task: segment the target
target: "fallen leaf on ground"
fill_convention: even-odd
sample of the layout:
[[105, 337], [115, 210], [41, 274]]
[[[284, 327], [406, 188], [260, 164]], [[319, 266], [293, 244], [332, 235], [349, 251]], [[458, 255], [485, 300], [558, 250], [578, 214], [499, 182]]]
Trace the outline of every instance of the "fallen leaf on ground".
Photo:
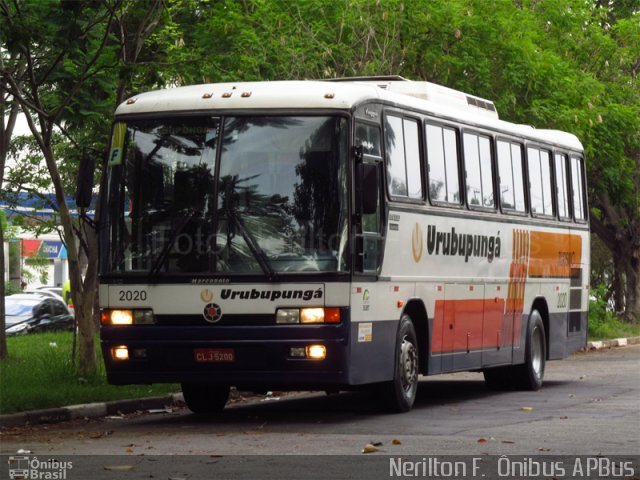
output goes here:
[[132, 465], [114, 465], [110, 466], [103, 466], [104, 470], [117, 471], [127, 471], [132, 470], [134, 466]]
[[372, 445], [378, 447], [378, 446], [382, 446], [383, 444], [383, 443], [379, 441], [377, 442], [373, 442], [373, 441], [369, 443]]
[[561, 416], [560, 419], [564, 420], [568, 419], [568, 416]]
[[368, 444], [363, 448], [362, 453], [371, 453], [376, 452], [381, 450], [371, 444]]
[[126, 451], [128, 453], [132, 453], [134, 452], [133, 448], [127, 448]]
[[513, 441], [504, 440], [500, 443], [507, 444], [515, 444], [515, 442]]
[[482, 444], [487, 443], [487, 440], [484, 438], [479, 438], [477, 441], [477, 443]]
[[398, 439], [393, 439], [392, 442], [393, 445], [400, 445], [403, 443]]
[[548, 448], [539, 448], [538, 451], [544, 452], [548, 452], [551, 450]]
[[88, 436], [93, 439], [102, 438], [110, 435], [114, 432], [110, 430], [111, 431], [95, 432]]
[[520, 410], [526, 412], [532, 412], [534, 410], [533, 407], [526, 406], [522, 406]]

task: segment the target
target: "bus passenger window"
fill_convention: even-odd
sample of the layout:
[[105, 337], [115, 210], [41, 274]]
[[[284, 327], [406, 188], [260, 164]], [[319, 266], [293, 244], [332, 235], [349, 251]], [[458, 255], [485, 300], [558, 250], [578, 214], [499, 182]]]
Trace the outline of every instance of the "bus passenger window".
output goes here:
[[532, 213], [539, 215], [552, 216], [554, 215], [551, 187], [550, 160], [551, 160], [549, 152], [538, 148], [528, 147], [528, 163], [530, 183], [530, 187], [531, 209]]
[[458, 150], [455, 130], [451, 128], [445, 128], [433, 125], [426, 125], [426, 136], [427, 156], [429, 180], [429, 195], [431, 200], [435, 202], [443, 202], [456, 204], [460, 204], [458, 156]]
[[522, 165], [522, 150], [519, 144], [503, 141], [497, 141], [497, 151], [499, 175], [499, 188], [501, 199], [501, 205], [504, 210], [514, 210], [520, 212], [526, 212], [526, 206], [524, 196], [524, 183]]
[[572, 157], [571, 161], [572, 171], [572, 179], [573, 201], [574, 219], [583, 221], [586, 220], [586, 212], [584, 200], [585, 199], [584, 192], [584, 166], [582, 158]]
[[464, 156], [466, 169], [467, 187], [467, 201], [470, 206], [488, 207], [492, 209], [495, 205], [492, 177], [493, 179], [490, 141], [488, 137], [465, 133], [464, 136]]
[[418, 132], [418, 125], [416, 121], [388, 115], [385, 120], [385, 137], [387, 149], [387, 170], [389, 191], [391, 195], [418, 199], [422, 199], [422, 182], [420, 164], [420, 154]]
[[555, 154], [555, 171], [558, 212], [560, 218], [566, 218], [570, 217], [568, 200], [567, 177], [567, 156], [563, 154]]

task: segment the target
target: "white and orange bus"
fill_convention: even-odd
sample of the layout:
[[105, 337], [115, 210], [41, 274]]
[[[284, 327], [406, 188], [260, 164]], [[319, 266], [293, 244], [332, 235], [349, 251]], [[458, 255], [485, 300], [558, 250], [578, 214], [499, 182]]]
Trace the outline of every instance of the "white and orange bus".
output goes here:
[[328, 81], [294, 81], [210, 84], [163, 90], [134, 96], [117, 108], [105, 186], [102, 191], [100, 297], [102, 322], [101, 342], [109, 380], [113, 384], [181, 382], [187, 406], [196, 413], [223, 409], [231, 386], [246, 390], [289, 389], [341, 390], [374, 386], [392, 410], [405, 411], [413, 407], [419, 376], [466, 370], [482, 371], [489, 387], [537, 389], [542, 385], [546, 361], [566, 357], [586, 344], [589, 265], [589, 235], [583, 147], [574, 135], [501, 121], [492, 102], [427, 82], [408, 81], [398, 77], [370, 77]]

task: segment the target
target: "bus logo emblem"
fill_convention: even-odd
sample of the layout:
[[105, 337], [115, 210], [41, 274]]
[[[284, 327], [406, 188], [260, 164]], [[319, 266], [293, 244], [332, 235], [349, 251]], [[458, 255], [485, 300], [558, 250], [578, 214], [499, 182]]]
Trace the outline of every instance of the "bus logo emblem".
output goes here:
[[209, 303], [204, 307], [203, 315], [206, 321], [210, 323], [214, 323], [220, 320], [222, 316], [222, 312], [220, 306], [214, 303]]
[[412, 252], [414, 261], [417, 263], [420, 261], [423, 253], [423, 238], [422, 233], [420, 227], [418, 223], [416, 223], [412, 234]]
[[212, 293], [209, 289], [205, 289], [201, 291], [200, 296], [201, 300], [205, 303], [210, 303], [213, 299], [213, 291]]

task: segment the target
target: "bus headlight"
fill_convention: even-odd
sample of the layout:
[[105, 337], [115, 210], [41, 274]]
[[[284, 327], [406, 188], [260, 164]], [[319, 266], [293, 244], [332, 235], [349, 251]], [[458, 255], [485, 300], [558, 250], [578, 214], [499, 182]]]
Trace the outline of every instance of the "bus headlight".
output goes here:
[[317, 307], [312, 308], [303, 308], [299, 309], [293, 308], [288, 308], [278, 309], [276, 312], [276, 324], [307, 324], [330, 323], [340, 323], [341, 319], [340, 308], [334, 307], [327, 308]]
[[276, 313], [276, 324], [296, 324], [300, 323], [299, 314], [299, 309], [278, 309]]
[[155, 324], [155, 317], [151, 309], [138, 309], [134, 310], [126, 309], [103, 309], [101, 312], [101, 325], [108, 325], [116, 326], [125, 325], [132, 325]]

